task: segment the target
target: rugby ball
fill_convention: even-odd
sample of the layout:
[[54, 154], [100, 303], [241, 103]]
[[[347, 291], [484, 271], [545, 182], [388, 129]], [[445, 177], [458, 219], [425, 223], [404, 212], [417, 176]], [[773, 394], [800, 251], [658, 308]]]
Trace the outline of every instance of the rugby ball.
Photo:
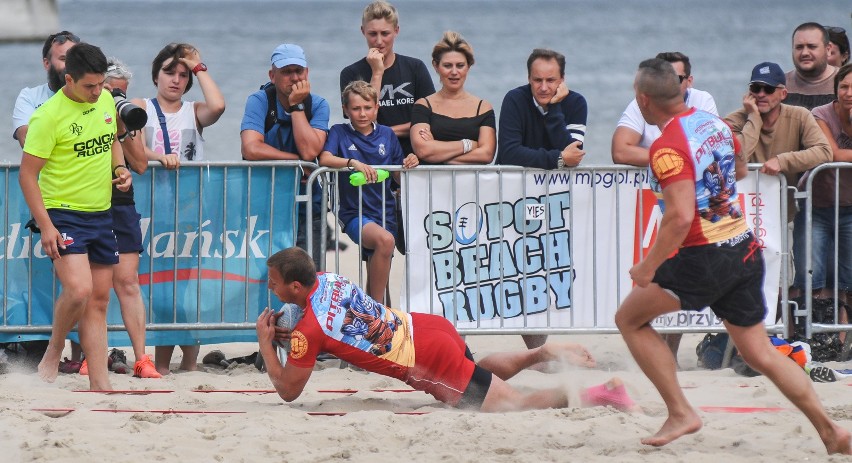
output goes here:
[[[285, 303], [279, 311], [280, 315], [277, 320], [276, 326], [286, 328], [292, 330], [298, 322], [302, 319], [304, 312], [300, 306], [292, 303]], [[277, 341], [273, 340], [273, 344], [283, 349], [287, 352], [289, 352], [291, 347], [290, 343], [280, 343]]]
[[481, 208], [474, 202], [469, 202], [464, 204], [456, 210], [454, 218], [455, 240], [462, 245], [467, 245], [472, 243], [477, 240], [478, 235], [481, 230], [483, 222], [483, 216]]

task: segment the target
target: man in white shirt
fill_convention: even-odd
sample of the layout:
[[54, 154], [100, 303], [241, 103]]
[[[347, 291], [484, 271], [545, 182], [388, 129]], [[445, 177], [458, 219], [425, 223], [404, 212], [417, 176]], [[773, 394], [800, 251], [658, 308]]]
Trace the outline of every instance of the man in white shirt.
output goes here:
[[[613, 162], [619, 164], [625, 164], [644, 167], [649, 165], [649, 155], [648, 148], [660, 135], [660, 131], [657, 126], [647, 123], [644, 119], [634, 98], [625, 110], [612, 137], [611, 152]], [[681, 91], [687, 106], [692, 107], [718, 115], [714, 98], [707, 92], [692, 88], [693, 80], [689, 58], [681, 52], [663, 52], [658, 54], [656, 58], [665, 60], [672, 64], [679, 77], [681, 84]]]
[[75, 44], [80, 42], [80, 38], [69, 31], [62, 31], [47, 37], [43, 47], [43, 66], [47, 73], [48, 82], [36, 87], [22, 89], [16, 100], [12, 115], [13, 123], [13, 136], [23, 148], [30, 118], [35, 109], [56, 93], [64, 85], [65, 65], [65, 56], [68, 50]]

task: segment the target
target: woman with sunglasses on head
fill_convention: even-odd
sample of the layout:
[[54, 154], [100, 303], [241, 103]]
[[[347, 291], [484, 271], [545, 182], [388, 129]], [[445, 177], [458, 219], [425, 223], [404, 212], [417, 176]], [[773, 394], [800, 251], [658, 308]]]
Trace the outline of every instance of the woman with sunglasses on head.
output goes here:
[[[199, 161], [204, 159], [202, 130], [216, 122], [225, 110], [225, 99], [209, 73], [197, 48], [187, 43], [172, 43], [161, 49], [152, 62], [152, 80], [157, 89], [156, 98], [132, 101], [147, 111], [148, 120], [140, 135], [134, 138], [136, 143], [144, 144], [144, 150], [149, 160], [160, 162], [166, 169], [175, 169], [184, 161]], [[155, 365], [158, 372], [163, 375], [168, 374], [174, 345], [161, 345], [155, 347]], [[179, 368], [188, 371], [197, 370], [198, 345], [182, 345], [183, 356]], [[198, 80], [204, 97], [204, 101], [185, 101], [181, 98], [192, 87], [194, 79]]]
[[434, 47], [432, 64], [439, 77], [442, 88], [435, 93], [417, 101], [413, 107], [410, 137], [415, 154], [423, 164], [488, 164], [492, 162], [496, 148], [496, 121], [492, 105], [488, 102], [468, 93], [464, 88], [467, 75], [474, 62], [473, 49], [459, 33], [448, 30]]
[[826, 27], [829, 37], [828, 64], [837, 67], [843, 66], [849, 62], [850, 54], [850, 43], [847, 35], [845, 29], [838, 27]]

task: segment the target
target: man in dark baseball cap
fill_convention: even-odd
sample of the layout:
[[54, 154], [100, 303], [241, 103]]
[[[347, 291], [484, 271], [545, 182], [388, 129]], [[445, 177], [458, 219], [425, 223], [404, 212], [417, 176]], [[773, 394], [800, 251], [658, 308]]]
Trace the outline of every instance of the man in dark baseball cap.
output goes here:
[[782, 87], [786, 85], [786, 78], [781, 68], [778, 64], [770, 62], [763, 62], [754, 67], [752, 72], [750, 84], [761, 83], [769, 85], [773, 87]]

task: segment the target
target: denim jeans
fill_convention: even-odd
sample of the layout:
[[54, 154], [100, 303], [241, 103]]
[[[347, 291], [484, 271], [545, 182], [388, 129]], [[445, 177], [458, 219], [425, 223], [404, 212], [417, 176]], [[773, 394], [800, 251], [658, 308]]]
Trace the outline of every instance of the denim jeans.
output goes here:
[[[835, 208], [830, 206], [825, 208], [813, 208], [812, 215], [812, 289], [819, 289], [834, 286], [835, 218]], [[837, 242], [838, 246], [837, 263], [837, 289], [845, 291], [852, 290], [852, 206], [839, 207], [837, 225]], [[793, 245], [795, 274], [794, 281], [794, 286], [804, 290], [807, 276], [805, 253], [806, 248], [805, 211], [801, 206], [794, 220]]]

